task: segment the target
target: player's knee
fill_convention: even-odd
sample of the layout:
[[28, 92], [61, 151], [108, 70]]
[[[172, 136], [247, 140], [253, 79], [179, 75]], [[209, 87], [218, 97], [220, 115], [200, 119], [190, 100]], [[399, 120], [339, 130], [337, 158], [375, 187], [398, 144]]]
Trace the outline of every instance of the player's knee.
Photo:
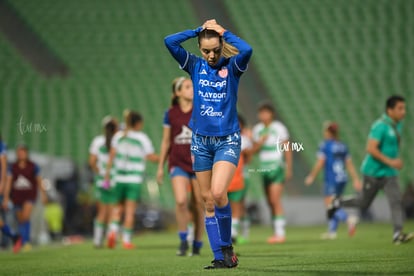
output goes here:
[[180, 201], [176, 201], [176, 208], [180, 210], [185, 210], [187, 207], [187, 201], [185, 200], [178, 200]]
[[213, 191], [212, 194], [213, 198], [215, 202], [220, 202], [226, 199], [226, 195], [228, 194], [224, 191]]

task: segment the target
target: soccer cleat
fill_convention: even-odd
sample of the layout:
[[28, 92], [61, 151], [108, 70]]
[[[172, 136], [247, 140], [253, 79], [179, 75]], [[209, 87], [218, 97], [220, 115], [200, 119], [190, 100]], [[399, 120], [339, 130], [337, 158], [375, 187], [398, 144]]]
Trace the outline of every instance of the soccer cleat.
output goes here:
[[200, 252], [201, 248], [198, 248], [194, 247], [193, 246], [192, 251], [189, 255], [190, 257], [193, 256], [200, 256]]
[[246, 244], [248, 243], [248, 239], [244, 237], [238, 237], [237, 240], [237, 244], [244, 245], [242, 244]]
[[108, 234], [108, 238], [107, 243], [108, 248], [113, 249], [115, 247], [116, 243], [116, 233], [112, 231]]
[[414, 238], [414, 233], [400, 233], [394, 237], [393, 242], [396, 245], [403, 244], [401, 243], [406, 243], [410, 241]]
[[228, 268], [232, 268], [237, 267], [238, 263], [238, 259], [236, 255], [233, 250], [233, 246], [231, 245], [227, 246], [225, 246], [221, 247], [222, 252], [224, 257], [224, 261], [223, 259], [224, 265]]
[[347, 220], [348, 229], [348, 233], [349, 237], [353, 237], [355, 234], [356, 230], [356, 226], [358, 222], [358, 217], [357, 217], [354, 215], [350, 215]]
[[123, 248], [127, 250], [131, 250], [135, 248], [135, 247], [132, 243], [128, 242], [124, 242], [123, 244]]
[[280, 236], [274, 235], [270, 237], [269, 237], [267, 241], [267, 243], [272, 244], [281, 244], [285, 242], [286, 240], [287, 239], [283, 236]]
[[27, 244], [24, 244], [22, 248], [22, 252], [30, 252], [32, 249], [32, 247], [30, 243], [25, 243]]
[[325, 232], [327, 233], [322, 233], [321, 235], [321, 239], [324, 240], [335, 240], [337, 237], [337, 233], [335, 232]]
[[22, 246], [22, 237], [19, 235], [15, 235], [17, 236], [13, 237], [13, 251], [14, 253], [18, 253], [20, 250]]
[[179, 248], [176, 253], [177, 256], [186, 256], [187, 251], [189, 248], [188, 242], [186, 239], [185, 241], [181, 241]]
[[223, 260], [213, 260], [211, 263], [211, 265], [206, 266], [203, 268], [208, 270], [211, 269], [222, 269], [226, 268], [226, 267]]

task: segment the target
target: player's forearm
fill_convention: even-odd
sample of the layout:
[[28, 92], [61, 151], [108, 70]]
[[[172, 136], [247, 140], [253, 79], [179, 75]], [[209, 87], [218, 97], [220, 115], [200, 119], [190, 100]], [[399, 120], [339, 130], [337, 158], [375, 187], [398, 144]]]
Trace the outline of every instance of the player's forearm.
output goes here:
[[293, 161], [292, 152], [289, 150], [284, 152], [285, 156], [286, 169], [291, 171], [292, 169], [292, 163], [293, 165], [292, 159]]
[[356, 181], [358, 180], [358, 175], [352, 161], [350, 160], [352, 159], [348, 159], [346, 163], [347, 167], [347, 169], [353, 180]]
[[381, 151], [376, 147], [368, 147], [367, 149], [367, 153], [371, 155], [374, 158], [382, 163], [383, 163], [388, 166], [389, 166], [390, 160], [390, 158], [381, 153]]
[[115, 157], [116, 152], [114, 148], [112, 148], [111, 147], [110, 152], [106, 168], [105, 177], [108, 177], [110, 174], [110, 172], [113, 166], [113, 161]]
[[6, 184], [4, 188], [4, 199], [8, 200], [10, 196], [10, 192], [12, 180], [12, 177], [10, 176], [8, 176], [6, 182]]
[[158, 169], [163, 168], [168, 156], [168, 154], [170, 147], [170, 142], [168, 141], [163, 141], [161, 147], [159, 159]]

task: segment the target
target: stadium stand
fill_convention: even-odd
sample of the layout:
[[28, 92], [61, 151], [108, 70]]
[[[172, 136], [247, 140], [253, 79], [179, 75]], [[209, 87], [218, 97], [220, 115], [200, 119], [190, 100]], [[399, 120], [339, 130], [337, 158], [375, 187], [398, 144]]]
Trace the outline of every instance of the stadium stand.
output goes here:
[[[305, 148], [303, 154], [309, 165], [313, 162], [319, 141], [321, 140], [322, 124], [324, 120], [336, 120], [340, 126], [341, 137], [349, 146], [355, 162], [359, 166], [363, 158], [366, 139], [370, 125], [383, 111], [385, 99], [390, 95], [396, 93], [404, 95], [409, 107], [414, 101], [414, 84], [410, 75], [414, 68], [414, 59], [412, 49], [414, 41], [414, 22], [410, 12], [414, 12], [414, 1], [356, 1], [303, 0], [295, 1], [284, 0], [278, 1], [252, 1], [244, 0], [236, 1], [224, 0], [227, 10], [242, 36], [247, 38], [254, 48], [253, 62], [257, 67], [276, 106], [281, 119], [286, 122], [292, 133], [293, 139], [303, 143]], [[410, 150], [413, 144], [414, 134], [412, 127], [414, 115], [408, 108], [403, 138], [405, 167], [403, 174], [404, 182], [413, 177], [412, 170], [414, 163], [414, 158]]]

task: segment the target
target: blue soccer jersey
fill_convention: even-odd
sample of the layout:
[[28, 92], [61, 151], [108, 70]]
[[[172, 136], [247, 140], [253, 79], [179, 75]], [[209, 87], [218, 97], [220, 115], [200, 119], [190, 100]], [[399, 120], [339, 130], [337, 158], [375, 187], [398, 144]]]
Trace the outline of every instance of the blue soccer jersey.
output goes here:
[[252, 53], [252, 48], [244, 41], [230, 32], [226, 30], [223, 35], [224, 40], [235, 47], [239, 50], [239, 54], [230, 58], [226, 58], [222, 57], [215, 66], [210, 66], [207, 61], [190, 53], [183, 48], [180, 44], [189, 39], [197, 36], [201, 30], [201, 27], [195, 30], [188, 30], [165, 37], [165, 43], [172, 55], [180, 63], [180, 68], [189, 73], [193, 82], [194, 92], [192, 116], [189, 125], [193, 133], [208, 136], [225, 136], [240, 131], [237, 116], [237, 95], [240, 76], [247, 69], [247, 65]]
[[335, 140], [325, 140], [320, 144], [318, 152], [318, 158], [325, 158], [325, 172], [324, 179], [326, 185], [334, 185], [347, 182], [346, 161], [350, 156], [348, 152], [347, 146], [343, 143], [339, 141]]

